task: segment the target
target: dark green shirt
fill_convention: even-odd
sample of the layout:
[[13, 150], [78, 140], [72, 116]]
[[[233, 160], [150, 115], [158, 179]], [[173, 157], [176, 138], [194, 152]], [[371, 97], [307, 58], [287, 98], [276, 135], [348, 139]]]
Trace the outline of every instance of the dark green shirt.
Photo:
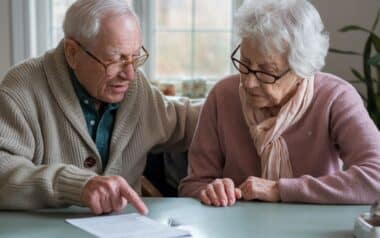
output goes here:
[[103, 170], [106, 166], [108, 161], [109, 155], [109, 146], [114, 124], [116, 114], [119, 104], [113, 103], [104, 105], [104, 107], [99, 111], [96, 110], [95, 104], [96, 100], [91, 96], [88, 93], [84, 87], [80, 83], [73, 72], [71, 72], [71, 76], [74, 88], [77, 96], [80, 102], [81, 107], [84, 114], [89, 134], [90, 134], [96, 145], [102, 159]]

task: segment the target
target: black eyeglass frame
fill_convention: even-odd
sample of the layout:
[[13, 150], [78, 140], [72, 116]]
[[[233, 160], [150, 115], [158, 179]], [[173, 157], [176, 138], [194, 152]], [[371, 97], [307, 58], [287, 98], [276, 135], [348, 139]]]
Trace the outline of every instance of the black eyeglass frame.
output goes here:
[[[149, 56], [149, 53], [142, 44], [141, 48], [145, 54], [143, 55], [141, 55], [130, 61], [123, 59], [116, 61], [111, 62], [107, 64], [105, 63], [88, 50], [79, 42], [75, 40], [71, 39], [72, 40], [79, 46], [81, 50], [82, 50], [93, 59], [104, 67], [105, 72], [107, 75], [108, 70], [107, 70], [110, 65], [119, 64], [125, 65], [130, 64], [132, 64], [133, 65], [135, 70], [139, 67], [143, 65], [147, 60]], [[143, 58], [144, 56], [145, 58], [142, 63], [140, 63], [136, 68], [134, 64], [134, 63]]]
[[[280, 80], [283, 76], [290, 72], [291, 70], [290, 68], [283, 73], [279, 75], [274, 75], [267, 72], [262, 71], [258, 70], [254, 70], [252, 69], [244, 63], [239, 60], [240, 59], [235, 58], [235, 54], [236, 54], [240, 47], [240, 43], [232, 53], [231, 56], [231, 60], [233, 64], [234, 67], [242, 74], [243, 74], [247, 75], [251, 73], [254, 74], [257, 79], [261, 82], [267, 84], [272, 84], [276, 83], [276, 81]], [[264, 81], [257, 76], [257, 73], [260, 73], [269, 76], [273, 78], [273, 81]], [[242, 71], [241, 70], [235, 63], [236, 62], [242, 65], [246, 68], [248, 72]]]

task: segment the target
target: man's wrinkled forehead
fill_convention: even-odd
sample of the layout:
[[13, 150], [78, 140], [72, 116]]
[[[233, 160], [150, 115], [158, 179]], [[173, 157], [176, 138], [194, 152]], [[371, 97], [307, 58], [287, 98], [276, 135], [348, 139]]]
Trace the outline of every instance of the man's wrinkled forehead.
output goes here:
[[141, 48], [142, 42], [141, 30], [137, 21], [134, 16], [116, 16], [104, 20], [99, 33], [98, 38], [99, 45], [109, 54], [122, 54], [127, 52], [132, 53], [139, 50]]
[[109, 45], [105, 47], [105, 51], [107, 55], [122, 55], [126, 53], [124, 52], [129, 52], [133, 54], [138, 54], [142, 45], [141, 42], [131, 42], [131, 44], [129, 44], [123, 47], [123, 49], [117, 47], [109, 46]]

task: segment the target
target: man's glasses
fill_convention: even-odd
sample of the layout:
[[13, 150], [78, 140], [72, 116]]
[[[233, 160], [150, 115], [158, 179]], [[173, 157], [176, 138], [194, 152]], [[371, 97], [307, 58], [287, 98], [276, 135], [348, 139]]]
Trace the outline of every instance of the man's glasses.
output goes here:
[[235, 49], [231, 55], [231, 59], [234, 66], [241, 74], [243, 74], [247, 75], [251, 73], [254, 74], [257, 79], [261, 82], [267, 84], [274, 84], [275, 82], [281, 78], [290, 71], [290, 68], [280, 75], [275, 75], [265, 72], [258, 70], [254, 70], [239, 60], [240, 59], [235, 58], [235, 54], [236, 54], [240, 47], [240, 43], [236, 49]]
[[93, 59], [102, 65], [104, 68], [106, 75], [115, 75], [122, 71], [127, 65], [132, 64], [132, 65], [135, 71], [138, 67], [139, 67], [145, 63], [149, 56], [149, 54], [147, 50], [146, 50], [143, 45], [140, 50], [140, 55], [136, 56], [131, 60], [129, 60], [123, 59], [106, 64], [104, 63], [97, 57], [89, 51], [81, 44], [77, 41], [74, 40], [79, 47], [88, 55]]

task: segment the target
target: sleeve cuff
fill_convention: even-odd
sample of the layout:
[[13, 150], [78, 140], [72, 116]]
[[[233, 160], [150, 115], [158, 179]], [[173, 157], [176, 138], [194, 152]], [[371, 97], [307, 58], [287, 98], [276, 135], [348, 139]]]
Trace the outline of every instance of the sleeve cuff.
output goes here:
[[66, 167], [60, 171], [56, 181], [57, 193], [57, 198], [58, 200], [72, 205], [83, 206], [81, 199], [82, 192], [84, 187], [88, 181], [92, 178], [97, 175], [95, 172], [81, 169], [77, 167], [71, 165]]
[[302, 187], [301, 180], [298, 178], [283, 178], [279, 180], [279, 184], [280, 198], [282, 202], [295, 202], [300, 200], [300, 194]]

